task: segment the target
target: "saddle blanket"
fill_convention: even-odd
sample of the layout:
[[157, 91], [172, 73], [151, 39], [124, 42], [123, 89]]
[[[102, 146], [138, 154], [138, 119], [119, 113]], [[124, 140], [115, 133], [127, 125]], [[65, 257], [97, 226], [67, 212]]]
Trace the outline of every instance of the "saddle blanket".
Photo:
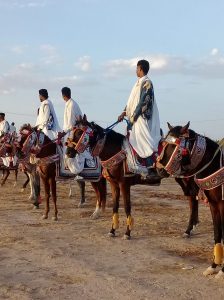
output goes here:
[[141, 176], [145, 177], [148, 173], [148, 168], [142, 164], [141, 163], [137, 155], [130, 144], [127, 138], [125, 138], [123, 144], [122, 148], [126, 153], [126, 159], [124, 167], [125, 175], [125, 176], [129, 176], [137, 174], [143, 175]]
[[73, 158], [63, 157], [63, 152], [62, 147], [61, 149], [57, 149], [60, 155], [60, 159], [57, 164], [57, 175], [60, 181], [62, 179], [74, 178], [79, 181], [99, 181], [101, 176], [101, 167], [99, 157], [92, 157], [92, 156], [88, 150], [87, 152], [87, 150], [82, 153], [78, 154]]

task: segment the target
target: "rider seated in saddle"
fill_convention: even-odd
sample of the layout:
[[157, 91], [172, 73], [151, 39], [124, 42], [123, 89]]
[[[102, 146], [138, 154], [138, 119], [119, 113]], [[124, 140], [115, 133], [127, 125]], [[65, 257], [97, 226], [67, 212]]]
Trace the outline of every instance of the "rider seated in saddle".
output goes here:
[[128, 128], [129, 132], [129, 141], [139, 157], [145, 159], [146, 165], [148, 169], [148, 174], [147, 178], [160, 179], [154, 167], [155, 154], [157, 153], [158, 149], [158, 145], [161, 138], [159, 114], [157, 106], [154, 95], [154, 91], [152, 82], [147, 75], [150, 67], [148, 60], [140, 60], [137, 64], [136, 72], [138, 79], [133, 88], [130, 95], [126, 106], [122, 114], [118, 117], [118, 121], [122, 121], [126, 115], [129, 122]]
[[10, 128], [9, 124], [5, 119], [5, 113], [0, 113], [0, 139], [6, 134], [8, 133]]
[[40, 106], [38, 110], [38, 114], [35, 127], [36, 126], [38, 130], [40, 130], [47, 136], [52, 140], [56, 139], [58, 134], [61, 130], [58, 121], [54, 108], [53, 103], [49, 100], [48, 95], [48, 91], [45, 89], [40, 89], [39, 92], [39, 98], [41, 103]]

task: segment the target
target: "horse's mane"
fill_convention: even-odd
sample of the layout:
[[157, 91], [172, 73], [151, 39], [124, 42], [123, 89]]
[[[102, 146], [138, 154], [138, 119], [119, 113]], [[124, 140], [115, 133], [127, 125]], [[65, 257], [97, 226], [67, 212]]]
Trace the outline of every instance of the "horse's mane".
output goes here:
[[[113, 143], [119, 143], [120, 145], [122, 144], [125, 137], [125, 136], [113, 130], [110, 130], [107, 134], [108, 141], [109, 140], [111, 143], [115, 142]], [[89, 123], [89, 126], [94, 129], [96, 129], [99, 134], [103, 137], [105, 134], [105, 129], [104, 129], [100, 126], [94, 122], [90, 122], [92, 123]]]

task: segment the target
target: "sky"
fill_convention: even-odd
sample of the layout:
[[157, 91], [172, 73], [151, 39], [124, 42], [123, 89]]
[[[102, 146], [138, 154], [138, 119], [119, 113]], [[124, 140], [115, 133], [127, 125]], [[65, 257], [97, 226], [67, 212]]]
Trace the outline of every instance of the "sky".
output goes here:
[[[72, 0], [0, 0], [0, 111], [6, 112], [6, 117], [9, 122], [15, 121], [17, 127], [28, 122], [34, 125], [39, 104], [38, 89], [46, 88], [53, 103], [61, 126], [63, 125], [64, 102], [61, 96], [61, 88], [68, 85], [72, 91], [72, 97], [91, 121], [96, 121], [99, 125], [106, 127], [115, 122], [125, 106], [132, 88], [137, 79], [135, 71], [137, 60], [146, 58], [150, 63], [149, 76], [153, 83], [157, 102], [160, 114], [161, 126], [166, 133], [168, 122], [174, 125], [185, 125], [189, 120], [191, 129], [215, 139], [224, 137], [224, 41], [223, 36], [224, 20], [223, 16], [224, 0], [190, 0], [186, 1], [176, 0]], [[116, 130], [125, 133], [124, 124], [117, 126]]]

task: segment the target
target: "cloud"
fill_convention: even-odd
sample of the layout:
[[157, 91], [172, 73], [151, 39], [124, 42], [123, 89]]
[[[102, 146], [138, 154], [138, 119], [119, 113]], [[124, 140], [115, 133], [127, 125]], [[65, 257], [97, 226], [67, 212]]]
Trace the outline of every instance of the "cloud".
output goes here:
[[150, 67], [154, 74], [162, 75], [169, 74], [177, 74], [189, 76], [195, 76], [203, 78], [224, 78], [224, 56], [218, 48], [213, 48], [210, 53], [205, 56], [201, 58], [193, 58], [181, 56], [176, 56], [165, 54], [152, 54], [143, 56], [139, 56], [127, 59], [116, 59], [107, 61], [103, 65], [106, 71], [105, 77], [114, 78], [118, 78], [121, 76], [133, 74], [136, 68], [137, 61], [141, 59], [147, 59], [150, 63]]
[[86, 72], [90, 71], [91, 67], [91, 58], [88, 56], [82, 56], [82, 58], [81, 56], [75, 64], [75, 68], [76, 67], [81, 70], [81, 71]]
[[46, 44], [42, 44], [44, 45], [40, 45], [40, 50], [43, 54], [43, 56], [40, 60], [41, 63], [46, 65], [50, 65], [55, 64], [53, 65], [60, 64], [64, 61], [63, 60], [62, 58], [58, 53], [56, 47], [52, 46], [54, 45]]
[[47, 2], [42, 0], [31, 1], [29, 0], [12, 1], [0, 0], [0, 5], [1, 7], [16, 8], [42, 8], [46, 6], [47, 4]]
[[28, 46], [26, 45], [16, 45], [14, 46], [13, 46], [10, 50], [14, 53], [19, 55], [24, 54], [25, 51]]

